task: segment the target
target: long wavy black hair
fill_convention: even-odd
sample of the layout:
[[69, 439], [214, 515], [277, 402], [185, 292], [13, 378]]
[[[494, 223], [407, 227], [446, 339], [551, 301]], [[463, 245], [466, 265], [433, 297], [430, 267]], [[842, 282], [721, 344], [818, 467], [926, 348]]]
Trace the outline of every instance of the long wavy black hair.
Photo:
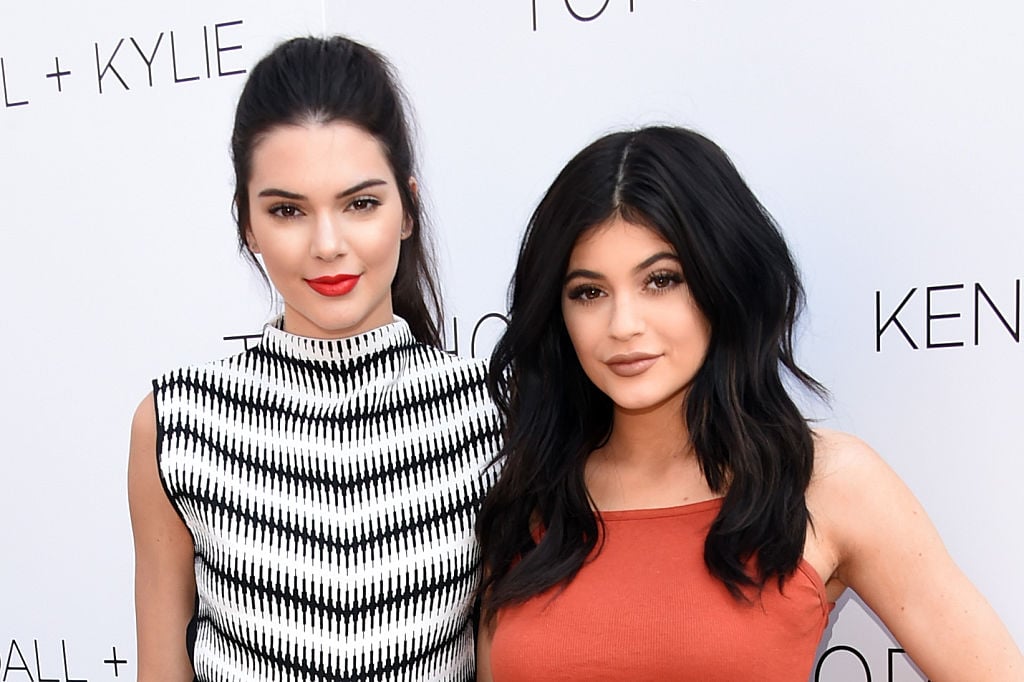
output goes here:
[[[804, 297], [797, 270], [781, 233], [720, 147], [694, 131], [668, 126], [606, 135], [584, 149], [562, 170], [532, 215], [520, 252], [510, 292], [510, 322], [492, 354], [489, 387], [506, 420], [506, 440], [497, 460], [503, 468], [480, 513], [477, 526], [486, 572], [482, 588], [484, 611], [489, 614], [571, 580], [599, 544], [599, 523], [583, 480], [587, 457], [611, 435], [612, 401], [587, 378], [575, 354], [562, 316], [560, 300], [570, 253], [582, 234], [614, 217], [652, 229], [674, 247], [693, 297], [710, 324], [711, 338], [706, 357], [688, 389], [682, 414], [701, 470], [710, 488], [725, 498], [706, 538], [704, 557], [708, 569], [740, 600], [775, 577], [781, 585], [800, 562], [809, 518], [804, 496], [814, 466], [812, 432], [784, 385], [785, 372], [821, 396], [825, 390], [796, 364], [793, 351], [794, 325]], [[538, 523], [545, 530], [538, 543], [534, 532]]]
[[266, 134], [278, 126], [320, 124], [343, 121], [359, 126], [378, 140], [395, 177], [405, 215], [412, 223], [411, 235], [402, 240], [397, 271], [391, 287], [393, 312], [404, 318], [419, 341], [440, 347], [441, 306], [430, 245], [424, 233], [426, 223], [421, 203], [407, 181], [415, 175], [416, 167], [410, 122], [406, 115], [407, 104], [391, 64], [377, 51], [340, 35], [327, 38], [303, 37], [285, 41], [261, 59], [250, 72], [237, 104], [231, 145], [235, 176], [235, 203], [239, 248], [259, 267], [259, 263], [249, 249], [246, 237], [250, 226], [248, 183], [251, 177], [253, 150]]

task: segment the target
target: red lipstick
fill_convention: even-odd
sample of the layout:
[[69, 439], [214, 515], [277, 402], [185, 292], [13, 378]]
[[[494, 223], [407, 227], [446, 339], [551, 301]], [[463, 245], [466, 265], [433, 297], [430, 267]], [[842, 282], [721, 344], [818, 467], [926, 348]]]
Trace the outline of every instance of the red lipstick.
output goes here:
[[606, 361], [606, 364], [612, 372], [622, 377], [631, 377], [639, 375], [646, 371], [656, 363], [661, 356], [638, 352], [634, 353], [618, 354], [613, 356]]
[[355, 287], [359, 280], [360, 275], [339, 274], [337, 275], [320, 277], [313, 279], [306, 279], [307, 284], [318, 293], [324, 296], [333, 297], [342, 296], [350, 292]]

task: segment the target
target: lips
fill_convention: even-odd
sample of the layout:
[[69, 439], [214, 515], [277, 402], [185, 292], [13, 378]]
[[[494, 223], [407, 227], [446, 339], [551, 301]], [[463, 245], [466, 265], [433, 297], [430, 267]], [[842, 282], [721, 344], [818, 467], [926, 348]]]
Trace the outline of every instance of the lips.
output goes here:
[[617, 375], [623, 377], [633, 377], [642, 374], [655, 364], [661, 356], [644, 353], [629, 353], [616, 355], [607, 360], [606, 364], [611, 371]]
[[352, 291], [358, 282], [360, 277], [359, 275], [340, 274], [338, 275], [326, 276], [313, 279], [306, 279], [307, 284], [318, 293], [324, 296], [333, 297], [342, 296]]

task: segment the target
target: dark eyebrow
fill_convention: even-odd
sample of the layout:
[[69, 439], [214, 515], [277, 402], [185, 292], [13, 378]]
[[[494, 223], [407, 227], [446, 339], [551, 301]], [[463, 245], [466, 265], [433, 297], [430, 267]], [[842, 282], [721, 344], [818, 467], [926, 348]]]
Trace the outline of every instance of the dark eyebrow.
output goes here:
[[259, 192], [257, 196], [262, 197], [278, 197], [297, 201], [306, 199], [307, 198], [303, 195], [276, 188], [267, 188]]
[[582, 269], [576, 269], [566, 274], [564, 280], [564, 284], [568, 284], [572, 280], [577, 278], [596, 279], [604, 279], [604, 276], [599, 273], [593, 271]]
[[659, 252], [639, 263], [633, 270], [635, 274], [664, 259], [668, 259], [678, 263], [679, 261], [678, 256], [670, 252]]
[[[374, 178], [366, 180], [338, 193], [335, 197], [337, 199], [342, 199], [359, 192], [367, 188], [387, 184], [387, 180]], [[304, 195], [277, 188], [268, 188], [261, 190], [258, 194], [259, 197], [278, 197], [298, 201], [306, 200], [307, 199]]]
[[371, 187], [383, 185], [387, 185], [387, 180], [376, 178], [366, 180], [355, 185], [337, 194], [335, 198], [337, 199], [341, 199]]
[[[670, 252], [659, 252], [649, 257], [633, 268], [633, 273], [638, 273], [658, 262], [667, 259], [678, 263], [678, 257], [674, 254]], [[600, 280], [606, 278], [600, 273], [584, 269], [576, 269], [566, 274], [564, 280], [564, 284], [568, 284], [571, 280], [578, 278], [595, 279]]]

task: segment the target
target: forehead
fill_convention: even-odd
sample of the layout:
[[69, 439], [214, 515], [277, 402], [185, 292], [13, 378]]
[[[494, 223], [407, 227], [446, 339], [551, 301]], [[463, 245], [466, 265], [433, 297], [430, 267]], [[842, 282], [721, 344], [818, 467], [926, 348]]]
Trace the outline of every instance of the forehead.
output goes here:
[[341, 184], [360, 181], [372, 176], [388, 180], [393, 179], [389, 163], [382, 146], [375, 137], [360, 127], [344, 121], [276, 126], [263, 135], [253, 150], [250, 184], [273, 186], [284, 184]]
[[616, 217], [606, 222], [596, 225], [583, 232], [577, 240], [570, 255], [569, 264], [571, 268], [587, 262], [601, 262], [631, 267], [655, 253], [661, 252], [676, 253], [676, 249], [656, 231], [648, 226], [630, 222], [620, 217]]

